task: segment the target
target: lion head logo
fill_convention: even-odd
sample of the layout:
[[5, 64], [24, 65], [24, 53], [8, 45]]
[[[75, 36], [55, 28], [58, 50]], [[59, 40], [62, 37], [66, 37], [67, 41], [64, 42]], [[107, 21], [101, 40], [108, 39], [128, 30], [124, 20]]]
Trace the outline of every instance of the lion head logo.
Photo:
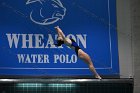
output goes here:
[[63, 19], [66, 13], [66, 9], [63, 5], [60, 0], [28, 0], [26, 3], [26, 5], [33, 5], [33, 4], [37, 6], [38, 7], [33, 8], [31, 12], [30, 13], [30, 17], [31, 21], [37, 24], [42, 25], [50, 25], [56, 23], [58, 21]]

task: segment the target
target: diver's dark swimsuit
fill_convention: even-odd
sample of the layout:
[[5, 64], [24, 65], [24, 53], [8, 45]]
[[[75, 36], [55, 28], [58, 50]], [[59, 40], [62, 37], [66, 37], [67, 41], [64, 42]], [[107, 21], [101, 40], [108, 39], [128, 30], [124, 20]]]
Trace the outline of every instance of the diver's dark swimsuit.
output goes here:
[[[75, 51], [77, 56], [78, 56], [78, 50], [81, 49], [75, 41], [74, 39], [70, 38], [70, 39], [72, 42], [71, 46], [75, 47]], [[54, 45], [58, 46], [62, 46], [60, 45], [64, 44], [64, 41], [60, 40], [57, 40], [57, 43]]]
[[75, 41], [74, 39], [70, 38], [70, 39], [72, 42], [71, 46], [75, 47], [75, 51], [78, 57], [78, 50], [81, 49]]

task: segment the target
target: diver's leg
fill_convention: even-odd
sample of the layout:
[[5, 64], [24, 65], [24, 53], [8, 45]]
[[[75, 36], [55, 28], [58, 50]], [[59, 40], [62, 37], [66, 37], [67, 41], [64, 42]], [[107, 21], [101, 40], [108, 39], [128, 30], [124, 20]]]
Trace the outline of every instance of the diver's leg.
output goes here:
[[78, 51], [78, 57], [83, 60], [84, 60], [84, 62], [88, 64], [90, 70], [95, 76], [95, 78], [101, 79], [101, 78], [98, 73], [97, 73], [93, 64], [89, 55], [82, 50], [80, 48]]

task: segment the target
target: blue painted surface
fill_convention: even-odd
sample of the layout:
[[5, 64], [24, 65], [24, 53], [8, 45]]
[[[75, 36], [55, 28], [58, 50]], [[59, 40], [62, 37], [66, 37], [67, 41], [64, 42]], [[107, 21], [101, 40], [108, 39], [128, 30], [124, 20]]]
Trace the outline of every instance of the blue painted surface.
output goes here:
[[[118, 49], [117, 37], [116, 24], [116, 0], [60, 0], [64, 7], [60, 6], [50, 0], [44, 0], [45, 2], [40, 3], [39, 0], [29, 0], [32, 3], [26, 4], [28, 0], [2, 0], [0, 2], [0, 75], [58, 75], [92, 75], [88, 68], [87, 64], [85, 64], [81, 59], [77, 59], [76, 63], [61, 63], [58, 60], [57, 63], [54, 63], [54, 55], [69, 55], [69, 60], [72, 55], [76, 55], [74, 51], [65, 46], [62, 48], [22, 48], [22, 40], [20, 36], [18, 47], [16, 49], [14, 46], [10, 48], [8, 40], [6, 34], [40, 34], [44, 35], [44, 39], [42, 41], [46, 45], [48, 38], [48, 34], [50, 34], [54, 40], [56, 33], [54, 27], [59, 25], [65, 34], [67, 35], [71, 34], [77, 38], [76, 35], [82, 35], [82, 36], [86, 35], [86, 49], [80, 41], [79, 45], [83, 50], [89, 54], [99, 74], [106, 75], [119, 75]], [[49, 63], [45, 63], [40, 64], [36, 63], [28, 63], [24, 64], [20, 63], [18, 59], [17, 54], [40, 54], [44, 55], [45, 54], [49, 56]], [[53, 24], [47, 25], [41, 25], [34, 23], [30, 18], [30, 14], [33, 10], [32, 16], [36, 21], [41, 22], [46, 18], [52, 17], [52, 14], [57, 11], [64, 17]], [[33, 37], [33, 45], [35, 45], [35, 40]], [[64, 16], [64, 8], [66, 9]], [[40, 9], [42, 14], [39, 13]], [[53, 21], [53, 19], [48, 21]], [[77, 42], [78, 44], [78, 40], [76, 38]], [[53, 0], [56, 1], [58, 0]]]

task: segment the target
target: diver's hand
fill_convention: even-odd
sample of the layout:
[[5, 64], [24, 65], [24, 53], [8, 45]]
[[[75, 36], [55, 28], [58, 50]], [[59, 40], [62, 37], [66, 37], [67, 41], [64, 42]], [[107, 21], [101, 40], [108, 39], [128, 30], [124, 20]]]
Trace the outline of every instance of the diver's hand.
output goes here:
[[60, 28], [58, 27], [60, 26], [57, 26], [53, 28], [57, 29]]

